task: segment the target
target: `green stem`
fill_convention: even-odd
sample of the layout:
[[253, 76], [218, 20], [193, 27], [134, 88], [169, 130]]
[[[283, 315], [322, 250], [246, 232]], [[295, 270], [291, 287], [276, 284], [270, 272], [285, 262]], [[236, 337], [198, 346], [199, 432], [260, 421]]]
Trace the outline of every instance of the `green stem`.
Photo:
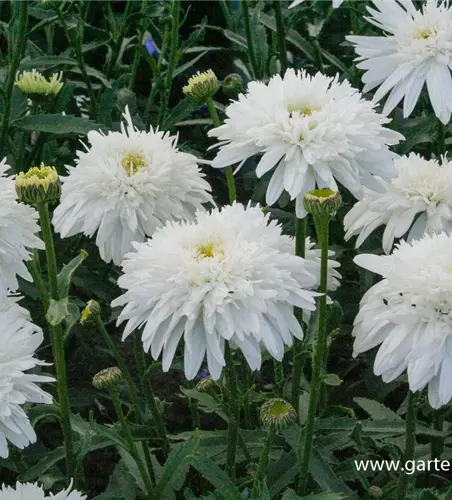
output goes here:
[[[405, 438], [405, 448], [403, 457], [403, 461], [406, 462], [414, 459], [415, 448], [416, 444], [416, 426], [417, 404], [417, 394], [408, 390], [408, 402], [405, 420], [406, 425]], [[397, 500], [405, 500], [410, 477], [407, 473], [402, 472], [398, 482], [397, 493]]]
[[137, 331], [134, 337], [134, 345], [135, 357], [140, 377], [141, 387], [155, 424], [157, 429], [158, 434], [163, 443], [162, 450], [165, 457], [168, 455], [170, 448], [167, 434], [163, 418], [156, 401], [155, 395], [150, 382], [146, 374], [147, 370], [145, 356], [139, 334]]
[[[440, 459], [443, 452], [444, 446], [444, 437], [433, 437], [431, 443], [431, 458], [432, 460], [436, 459]], [[438, 431], [443, 431], [444, 417], [444, 413], [440, 410], [435, 410], [433, 418], [433, 428]]]
[[[225, 168], [225, 170], [228, 188], [229, 200], [231, 204], [237, 199], [236, 188], [232, 169], [231, 165]], [[210, 97], [206, 100], [206, 104], [208, 108], [214, 127], [220, 127], [221, 123], [216, 109], [212, 97]]]
[[274, 359], [273, 358], [274, 371], [275, 381], [276, 393], [279, 397], [283, 397], [284, 376], [283, 363]]
[[265, 472], [267, 467], [269, 454], [270, 449], [274, 434], [274, 429], [271, 425], [268, 430], [260, 456], [258, 467], [255, 477], [251, 494], [250, 500], [261, 500], [261, 489], [260, 487], [262, 482], [265, 476]]
[[[294, 339], [293, 350], [292, 348], [293, 358], [293, 368], [291, 386], [291, 397], [292, 405], [299, 414], [299, 393], [302, 371], [302, 359], [301, 355], [302, 347], [302, 343], [299, 339]], [[295, 252], [297, 256], [304, 258], [305, 254], [305, 247], [307, 219], [306, 217], [302, 219], [296, 218], [295, 237]], [[301, 309], [295, 308], [295, 314], [301, 325], [302, 322], [302, 313]]]
[[[189, 405], [192, 418], [193, 427], [196, 429], [201, 429], [200, 418], [200, 416], [197, 401], [193, 398], [189, 398]], [[195, 389], [196, 384], [192, 382], [189, 382], [189, 388], [193, 389], [194, 387]]]
[[440, 157], [446, 154], [445, 133], [445, 127], [443, 123], [439, 120], [438, 121], [438, 134], [437, 153], [438, 157]]
[[288, 65], [285, 28], [284, 19], [282, 13], [281, 4], [280, 0], [276, 0], [273, 4], [274, 8], [276, 24], [277, 32], [277, 39], [279, 51], [279, 56], [281, 67], [281, 74], [284, 74], [286, 72]]
[[34, 284], [38, 290], [43, 306], [45, 312], [47, 312], [49, 305], [49, 300], [48, 293], [44, 284], [41, 273], [38, 266], [38, 254], [36, 250], [34, 252], [33, 259], [29, 261], [28, 266], [29, 271], [33, 279]]
[[248, 2], [248, 0], [241, 0], [244, 21], [245, 31], [248, 49], [249, 57], [252, 69], [253, 74], [255, 78], [260, 78], [260, 74], [259, 69], [257, 62], [253, 36], [252, 35]]
[[134, 441], [127, 421], [122, 408], [118, 392], [116, 387], [111, 387], [110, 392], [114, 407], [127, 441], [128, 446], [128, 450], [134, 459], [137, 465], [144, 484], [146, 489], [148, 499], [152, 499], [154, 496], [152, 483], [148, 472], [142, 460]]
[[323, 73], [325, 72], [325, 70], [323, 62], [323, 58], [321, 49], [321, 45], [317, 39], [313, 39], [313, 43], [315, 50], [317, 59], [317, 63], [319, 71]]
[[178, 57], [179, 27], [180, 5], [180, 0], [174, 0], [173, 2], [171, 31], [170, 40], [170, 51], [168, 65], [166, 75], [164, 88], [158, 120], [159, 127], [163, 125], [165, 119], [168, 106], [174, 71], [177, 63]]
[[4, 94], [6, 102], [4, 104], [4, 110], [0, 133], [0, 151], [4, 152], [9, 126], [9, 121], [11, 113], [11, 100], [17, 71], [18, 71], [26, 39], [26, 30], [28, 15], [28, 1], [19, 2], [19, 12], [18, 29], [14, 47], [11, 48], [12, 56], [8, 74], [5, 86], [5, 90]]
[[126, 4], [124, 15], [119, 30], [118, 36], [114, 43], [114, 46], [112, 51], [112, 55], [107, 68], [106, 75], [107, 80], [111, 79], [114, 73], [117, 63], [122, 44], [126, 33], [127, 25], [127, 20], [132, 10], [133, 6], [133, 0], [128, 0]]
[[239, 435], [239, 416], [238, 393], [237, 379], [235, 369], [233, 357], [229, 344], [226, 341], [225, 348], [225, 359], [226, 363], [225, 372], [227, 387], [227, 397], [229, 410], [228, 443], [226, 461], [226, 472], [232, 480], [235, 476], [235, 470], [236, 454]]
[[444, 500], [452, 500], [452, 486], [450, 486], [447, 492], [445, 498], [444, 496]]
[[[68, 476], [76, 479], [77, 469], [76, 458], [74, 452], [73, 440], [70, 417], [71, 412], [68, 393], [66, 367], [64, 345], [64, 338], [61, 323], [55, 326], [50, 326], [50, 332], [56, 373], [58, 397], [60, 409], [62, 430], [63, 430], [67, 471]], [[37, 204], [41, 225], [42, 237], [44, 241], [47, 261], [47, 267], [50, 292], [51, 298], [56, 301], [60, 300], [58, 286], [58, 276], [55, 250], [52, 233], [49, 211], [47, 203], [42, 202]]]
[[298, 494], [302, 496], [306, 494], [309, 466], [314, 433], [314, 426], [322, 384], [322, 380], [325, 352], [327, 344], [326, 326], [327, 316], [327, 294], [328, 248], [329, 224], [329, 216], [326, 214], [322, 216], [321, 223], [322, 244], [321, 249], [321, 270], [319, 292], [323, 294], [319, 299], [317, 339], [313, 362], [313, 372], [309, 395], [308, 414], [304, 432], [300, 433], [300, 472], [298, 488]]
[[[135, 85], [136, 79], [140, 61], [141, 60], [142, 42], [144, 34], [146, 28], [143, 25], [138, 32], [138, 44], [136, 50], [135, 48], [135, 53], [132, 65], [131, 74], [129, 82], [129, 90], [133, 90]], [[146, 4], [146, 0], [143, 0], [141, 6], [141, 13], [144, 9]]]
[[245, 424], [246, 428], [251, 429], [252, 427], [252, 420], [250, 399], [249, 394], [249, 390], [252, 385], [252, 373], [243, 355], [242, 365], [243, 369], [242, 371], [243, 381], [244, 390], [243, 388], [244, 400], [243, 399], [244, 407], [244, 414]]

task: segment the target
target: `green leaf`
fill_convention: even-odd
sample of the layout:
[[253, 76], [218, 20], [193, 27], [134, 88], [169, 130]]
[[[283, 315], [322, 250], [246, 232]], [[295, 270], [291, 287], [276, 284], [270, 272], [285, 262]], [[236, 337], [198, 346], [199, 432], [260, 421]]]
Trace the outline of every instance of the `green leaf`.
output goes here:
[[358, 499], [358, 497], [341, 479], [337, 477], [331, 467], [321, 455], [316, 447], [314, 446], [311, 453], [311, 459], [309, 471], [319, 486], [324, 490], [344, 494], [347, 499], [352, 500]]
[[223, 29], [223, 34], [231, 41], [239, 47], [247, 50], [247, 43], [245, 38], [229, 30], [225, 29], [224, 31]]
[[43, 70], [60, 66], [76, 66], [78, 62], [74, 59], [69, 57], [57, 56], [40, 56], [42, 57], [28, 58], [23, 59], [20, 65], [20, 70], [29, 70], [34, 69]]
[[382, 404], [376, 401], [364, 398], [357, 397], [353, 398], [355, 403], [368, 413], [370, 417], [374, 420], [379, 420], [402, 421], [401, 417], [391, 410]]
[[330, 374], [326, 374], [323, 380], [324, 384], [328, 386], [332, 386], [334, 387], [338, 386], [342, 384], [342, 380], [335, 374], [331, 373]]
[[192, 466], [200, 473], [202, 477], [210, 482], [216, 488], [216, 492], [224, 498], [228, 500], [243, 500], [239, 490], [221, 468], [208, 457], [197, 452], [188, 455], [187, 459]]
[[79, 255], [74, 258], [67, 264], [61, 270], [58, 275], [58, 292], [60, 297], [68, 297], [72, 276], [75, 271], [82, 263], [86, 259], [88, 255], [87, 251], [81, 250]]
[[342, 500], [346, 498], [343, 495], [335, 493], [323, 493], [310, 495], [301, 497], [297, 495], [295, 491], [289, 488], [283, 495], [281, 500]]
[[30, 115], [14, 122], [12, 125], [17, 128], [28, 131], [41, 132], [59, 135], [67, 135], [72, 134], [85, 135], [91, 130], [100, 128], [98, 124], [90, 120], [69, 115], [55, 114], [40, 114], [38, 115]]
[[280, 459], [275, 462], [271, 462], [268, 467], [267, 473], [267, 477], [270, 487], [270, 494], [272, 498], [276, 496], [283, 489], [293, 482], [293, 479], [299, 471], [299, 467], [297, 454], [294, 450], [290, 452], [283, 454]]
[[66, 297], [57, 301], [53, 299], [50, 299], [50, 304], [48, 310], [46, 314], [46, 318], [51, 326], [56, 326], [60, 324], [66, 317], [69, 313], [68, 307], [69, 305], [69, 299], [70, 298]]
[[[315, 50], [309, 42], [302, 37], [298, 32], [292, 29], [288, 29], [286, 33], [286, 40], [296, 47], [301, 51], [312, 61], [316, 61], [316, 54]], [[273, 31], [273, 32], [278, 33], [275, 19], [264, 13], [260, 13], [260, 20], [262, 24]]]
[[183, 64], [174, 70], [173, 77], [174, 78], [183, 73], [188, 69], [193, 66], [203, 57], [209, 52], [205, 51], [203, 52], [186, 63]]
[[171, 452], [165, 464], [161, 479], [157, 484], [154, 493], [156, 498], [165, 498], [165, 493], [173, 482], [174, 481], [174, 477], [183, 466], [187, 459], [187, 457], [197, 449], [199, 445], [199, 436], [196, 431], [193, 437], [188, 443], [180, 445]]
[[25, 482], [32, 481], [42, 475], [55, 465], [61, 460], [65, 458], [65, 447], [59, 447], [54, 450], [48, 453], [35, 465], [30, 468], [19, 476], [19, 480]]

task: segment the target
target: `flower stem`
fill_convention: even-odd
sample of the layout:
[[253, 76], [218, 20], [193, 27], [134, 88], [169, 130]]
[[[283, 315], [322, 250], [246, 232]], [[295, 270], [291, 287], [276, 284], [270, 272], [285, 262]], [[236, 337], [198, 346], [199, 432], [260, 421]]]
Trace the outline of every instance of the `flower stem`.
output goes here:
[[[235, 182], [234, 180], [232, 168], [233, 167], [229, 166], [225, 168], [225, 170], [228, 188], [229, 200], [231, 204], [237, 199]], [[219, 127], [221, 124], [218, 114], [213, 101], [212, 97], [210, 97], [206, 100], [206, 104], [208, 108], [214, 127]]]
[[226, 364], [225, 371], [227, 387], [227, 395], [229, 411], [228, 442], [226, 461], [226, 472], [232, 480], [235, 476], [235, 471], [236, 453], [239, 435], [239, 416], [238, 393], [237, 379], [234, 365], [233, 356], [229, 345], [226, 341], [225, 348], [225, 358]]
[[250, 500], [261, 500], [261, 495], [260, 486], [265, 476], [265, 472], [267, 467], [269, 453], [274, 434], [274, 429], [271, 425], [268, 430], [260, 456], [258, 467], [255, 477], [251, 494]]
[[[291, 399], [292, 405], [299, 414], [299, 391], [302, 372], [302, 358], [301, 356], [302, 342], [295, 338], [292, 350], [293, 356], [293, 368], [291, 386]], [[297, 218], [296, 220], [295, 235], [295, 251], [296, 255], [305, 258], [305, 253], [306, 227], [307, 225], [306, 218], [301, 219]], [[295, 310], [295, 314], [301, 325], [302, 322], [302, 313], [301, 309], [297, 308]]]
[[300, 433], [300, 458], [301, 462], [298, 489], [298, 493], [302, 496], [306, 494], [309, 467], [312, 445], [314, 434], [314, 426], [319, 400], [321, 390], [325, 353], [327, 345], [326, 325], [327, 317], [327, 298], [326, 294], [327, 290], [328, 254], [329, 221], [329, 216], [326, 214], [321, 217], [321, 268], [319, 292], [323, 294], [319, 299], [318, 322], [316, 345], [313, 361], [313, 372], [309, 395], [308, 414], [304, 432]]
[[276, 394], [280, 397], [282, 397], [283, 393], [284, 379], [284, 374], [283, 363], [274, 359], [273, 358], [274, 372], [275, 380]]
[[118, 392], [116, 387], [111, 387], [110, 392], [114, 407], [127, 441], [129, 454], [131, 454], [137, 465], [144, 484], [145, 486], [148, 499], [153, 499], [153, 486], [148, 472], [139, 454], [131, 433], [130, 428], [125, 417], [121, 404]]
[[281, 67], [281, 72], [283, 75], [286, 71], [288, 66], [287, 54], [286, 39], [284, 20], [282, 13], [281, 4], [280, 0], [273, 1], [277, 32], [277, 37], [279, 52], [279, 56]]
[[170, 51], [168, 65], [165, 77], [164, 91], [163, 91], [158, 120], [159, 125], [161, 128], [165, 120], [169, 101], [170, 93], [172, 85], [173, 75], [177, 63], [178, 57], [179, 27], [180, 5], [180, 0], [174, 0], [172, 3], [172, 11], [171, 15], [172, 19], [170, 39]]
[[145, 357], [141, 341], [137, 331], [134, 337], [134, 345], [135, 357], [140, 377], [141, 387], [155, 424], [157, 429], [157, 433], [162, 441], [162, 451], [166, 459], [169, 452], [170, 448], [167, 434], [163, 418], [156, 401], [155, 395], [148, 377]]
[[7, 78], [4, 90], [4, 109], [2, 122], [0, 132], [0, 151], [4, 152], [6, 144], [6, 139], [9, 127], [9, 121], [11, 113], [11, 102], [15, 79], [20, 63], [22, 56], [26, 38], [26, 29], [28, 17], [28, 1], [19, 2], [18, 8], [19, 12], [18, 26], [15, 45], [11, 50], [12, 55]]
[[[405, 463], [410, 460], [413, 460], [415, 451], [416, 441], [416, 426], [417, 404], [417, 394], [408, 390], [408, 402], [405, 420], [406, 425], [405, 438], [405, 448], [403, 458]], [[399, 479], [397, 490], [397, 500], [405, 500], [410, 476], [403, 471]]]
[[252, 35], [248, 2], [248, 0], [241, 0], [244, 21], [245, 31], [248, 49], [249, 57], [252, 69], [253, 74], [255, 78], [260, 78], [259, 69], [257, 62], [253, 36]]
[[[67, 473], [69, 477], [76, 477], [77, 469], [76, 458], [74, 452], [73, 441], [70, 417], [70, 406], [68, 394], [66, 367], [64, 345], [64, 338], [61, 323], [55, 326], [50, 326], [50, 332], [56, 373], [58, 397], [60, 409], [62, 430], [63, 430]], [[49, 211], [47, 203], [38, 203], [37, 207], [41, 223], [42, 237], [44, 241], [47, 261], [47, 267], [51, 298], [56, 301], [60, 300], [58, 286], [58, 278], [56, 258], [51, 226]]]
[[445, 133], [445, 127], [443, 123], [439, 120], [438, 121], [438, 136], [437, 149], [437, 153], [438, 157], [442, 157], [441, 156], [446, 154]]
[[127, 20], [132, 10], [133, 6], [133, 0], [128, 0], [125, 9], [124, 14], [119, 30], [117, 38], [114, 43], [114, 46], [112, 51], [112, 55], [106, 72], [106, 77], [108, 81], [113, 75], [115, 68], [117, 64], [119, 55], [124, 38], [126, 33], [127, 25]]
[[[138, 47], [136, 48], [132, 65], [130, 78], [129, 83], [129, 90], [133, 90], [135, 85], [139, 64], [141, 59], [142, 41], [144, 35], [145, 29], [144, 25], [140, 25], [140, 29], [138, 31]], [[145, 8], [146, 4], [146, 0], [142, 0], [141, 8], [141, 12], [143, 12]]]

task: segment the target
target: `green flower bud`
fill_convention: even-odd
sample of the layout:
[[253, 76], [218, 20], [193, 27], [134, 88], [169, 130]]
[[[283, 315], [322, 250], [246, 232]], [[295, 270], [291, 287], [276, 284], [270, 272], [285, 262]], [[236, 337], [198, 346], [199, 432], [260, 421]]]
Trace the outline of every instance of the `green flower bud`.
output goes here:
[[269, 400], [262, 405], [260, 413], [262, 423], [264, 427], [268, 427], [273, 426], [275, 429], [280, 430], [286, 429], [295, 423], [297, 419], [297, 415], [295, 410], [291, 404], [280, 398], [277, 398]]
[[93, 376], [93, 386], [98, 389], [108, 389], [116, 387], [122, 379], [122, 374], [119, 368], [115, 367], [111, 367], [102, 370]]
[[209, 392], [210, 389], [214, 388], [216, 384], [210, 376], [208, 376], [198, 381], [196, 386], [196, 390], [200, 392]]
[[328, 188], [323, 189], [319, 189], [308, 192], [304, 197], [303, 204], [305, 210], [309, 213], [315, 216], [322, 216], [326, 215], [333, 217], [342, 204], [342, 200], [341, 195], [337, 192], [335, 192]]
[[374, 499], [378, 499], [383, 498], [383, 492], [381, 488], [377, 486], [371, 486], [367, 491], [369, 498]]
[[205, 103], [207, 99], [213, 97], [219, 88], [219, 83], [215, 73], [211, 70], [204, 72], [199, 72], [189, 79], [187, 85], [183, 89], [183, 93], [198, 104], [202, 104]]
[[238, 94], [242, 93], [246, 90], [243, 79], [239, 74], [233, 73], [225, 78], [222, 85], [222, 89], [225, 95], [231, 98], [237, 98]]
[[60, 198], [61, 192], [61, 183], [58, 173], [54, 167], [47, 166], [41, 163], [40, 167], [34, 167], [26, 172], [19, 173], [16, 177], [16, 192], [19, 200], [24, 203], [29, 204], [34, 204], [43, 202], [47, 203], [56, 201]]
[[96, 317], [100, 315], [101, 311], [101, 308], [98, 302], [94, 300], [89, 300], [86, 306], [83, 310], [81, 314], [80, 322], [82, 326], [88, 326], [96, 322]]
[[53, 74], [50, 79], [46, 79], [41, 73], [34, 69], [29, 71], [18, 72], [16, 76], [15, 85], [28, 97], [39, 104], [55, 97], [59, 93], [63, 86], [62, 77], [63, 76], [62, 72]]

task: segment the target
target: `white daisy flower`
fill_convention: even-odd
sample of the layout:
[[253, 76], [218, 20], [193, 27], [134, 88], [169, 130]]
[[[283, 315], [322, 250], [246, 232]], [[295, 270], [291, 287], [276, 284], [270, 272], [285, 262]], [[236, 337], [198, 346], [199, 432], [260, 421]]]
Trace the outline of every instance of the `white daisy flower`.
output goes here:
[[[290, 9], [301, 4], [301, 3], [305, 1], [306, 0], [294, 0], [289, 7], [289, 9]], [[333, 8], [338, 8], [342, 4], [344, 0], [332, 0], [333, 6]]]
[[71, 480], [70, 487], [55, 495], [52, 494], [46, 495], [42, 487], [35, 483], [23, 483], [17, 482], [15, 487], [3, 486], [0, 490], [0, 500], [43, 500], [47, 499], [58, 500], [86, 500], [88, 497], [75, 490], [72, 490], [73, 481]]
[[209, 135], [219, 138], [220, 151], [213, 162], [213, 167], [220, 168], [239, 163], [238, 170], [247, 158], [259, 154], [263, 155], [256, 169], [258, 178], [276, 167], [267, 189], [266, 201], [271, 207], [286, 189], [292, 199], [296, 199], [296, 214], [300, 218], [306, 215], [303, 205], [303, 196], [317, 186], [338, 190], [336, 180], [360, 198], [362, 186], [375, 186], [374, 175], [390, 178], [396, 174], [391, 162], [395, 155], [389, 151], [388, 146], [399, 142], [403, 137], [399, 133], [382, 127], [390, 121], [376, 112], [373, 104], [363, 99], [358, 91], [352, 88], [347, 81], [340, 83], [337, 77], [331, 78], [319, 73], [311, 77], [306, 72], [289, 69], [283, 79], [278, 75], [272, 77], [268, 84], [260, 82], [250, 82], [247, 95], [240, 95], [239, 100], [231, 103], [226, 109], [227, 118], [224, 125], [209, 131]]
[[377, 102], [390, 92], [382, 112], [389, 113], [403, 100], [403, 117], [408, 117], [414, 109], [424, 85], [426, 83], [431, 103], [437, 117], [446, 125], [450, 120], [452, 109], [452, 5], [434, 0], [428, 1], [422, 6], [422, 10], [417, 10], [410, 0], [397, 1], [373, 0], [378, 10], [368, 7], [370, 15], [367, 20], [384, 31], [386, 36], [348, 36], [347, 40], [353, 43], [359, 60], [358, 68], [365, 70], [362, 80], [365, 84], [364, 93], [378, 87], [373, 100]]
[[196, 223], [169, 223], [154, 233], [153, 239], [145, 243], [134, 243], [136, 252], [128, 254], [123, 263], [124, 274], [117, 283], [128, 291], [113, 302], [114, 306], [125, 306], [118, 319], [118, 325], [128, 319], [123, 338], [144, 324], [142, 339], [145, 352], [151, 349], [152, 358], [157, 359], [163, 349], [163, 371], [169, 371], [178, 343], [184, 338], [184, 364], [187, 379], [193, 379], [198, 372], [206, 354], [209, 372], [215, 381], [220, 377], [224, 364], [224, 345], [227, 340], [241, 350], [253, 371], [261, 367], [261, 348], [265, 348], [278, 361], [284, 356], [284, 345], [292, 345], [293, 336], [302, 339], [303, 332], [293, 313], [293, 305], [308, 310], [315, 310], [315, 297], [320, 294], [306, 289], [315, 285], [317, 279], [307, 271], [304, 260], [294, 255], [293, 238], [281, 235], [281, 227], [259, 208], [235, 204], [212, 212], [198, 212]]
[[8, 442], [21, 449], [36, 441], [36, 435], [25, 412], [22, 407], [25, 403], [39, 403], [52, 404], [52, 396], [44, 391], [35, 383], [40, 382], [52, 382], [55, 378], [26, 372], [38, 366], [47, 364], [34, 358], [36, 349], [40, 346], [43, 340], [43, 335], [41, 329], [32, 323], [28, 312], [17, 304], [18, 297], [7, 297], [0, 300], [0, 360], [0, 457], [8, 458]]
[[383, 237], [383, 248], [386, 254], [390, 253], [395, 238], [402, 238], [408, 231], [408, 241], [420, 238], [425, 232], [432, 233], [452, 230], [452, 167], [445, 158], [441, 167], [437, 160], [425, 160], [416, 154], [412, 153], [407, 157], [402, 157], [393, 161], [399, 175], [389, 182], [379, 179], [383, 189], [382, 193], [366, 190], [363, 199], [355, 204], [344, 218], [345, 236], [346, 241], [358, 233], [356, 247], [360, 246], [369, 235], [379, 226], [386, 225]]
[[0, 277], [0, 297], [5, 296], [8, 290], [14, 291], [18, 289], [17, 275], [31, 282], [32, 278], [25, 264], [31, 257], [30, 250], [34, 248], [43, 249], [44, 245], [37, 235], [40, 229], [37, 222], [38, 216], [37, 211], [32, 207], [18, 203], [16, 194], [14, 177], [5, 175], [10, 168], [6, 163], [6, 158], [0, 161]]
[[106, 135], [92, 130], [88, 135], [90, 146], [84, 151], [79, 151], [76, 167], [69, 167], [69, 176], [60, 178], [63, 182], [61, 202], [54, 212], [53, 222], [55, 229], [64, 238], [82, 232], [90, 238], [97, 231], [96, 243], [103, 261], [120, 264], [125, 254], [132, 249], [132, 241], [142, 242], [168, 220], [193, 220], [196, 210], [201, 208], [203, 203], [211, 202], [210, 189], [197, 164], [201, 162], [192, 155], [179, 151], [176, 146], [178, 138], [160, 131], [140, 131], [133, 126], [130, 114], [126, 108], [125, 121], [121, 126], [121, 132], [110, 132]]
[[428, 383], [428, 394], [431, 407], [437, 408], [448, 403], [452, 396], [452, 295], [452, 236], [445, 233], [437, 235], [426, 235], [421, 239], [409, 243], [402, 241], [389, 256], [381, 256], [366, 254], [355, 257], [355, 263], [364, 268], [381, 275], [383, 280], [368, 290], [361, 301], [360, 310], [354, 322], [354, 356], [382, 344], [375, 359], [374, 370], [376, 375], [382, 375], [384, 382], [392, 382], [407, 368], [410, 389], [414, 392], [423, 389]]
[[[306, 270], [312, 274], [316, 279], [315, 289], [320, 284], [321, 264], [321, 248], [315, 248], [315, 243], [311, 241], [310, 237], [307, 237], [305, 241], [305, 264]], [[341, 274], [335, 269], [341, 265], [336, 260], [328, 259], [327, 289], [330, 291], [335, 291], [340, 285]], [[328, 253], [329, 257], [334, 257], [335, 253], [333, 250], [329, 250]]]

